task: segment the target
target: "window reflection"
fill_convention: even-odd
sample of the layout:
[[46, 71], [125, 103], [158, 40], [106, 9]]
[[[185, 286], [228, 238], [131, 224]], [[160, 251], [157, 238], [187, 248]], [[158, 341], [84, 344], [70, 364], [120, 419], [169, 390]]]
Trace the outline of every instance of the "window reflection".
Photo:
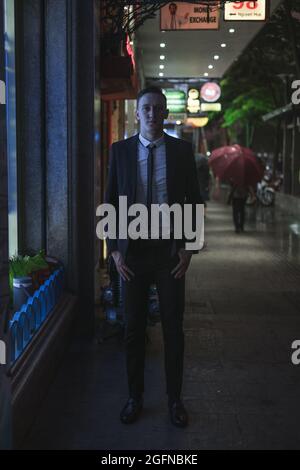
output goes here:
[[16, 96], [15, 73], [15, 35], [14, 12], [14, 0], [4, 0], [5, 22], [5, 63], [6, 85], [7, 137], [8, 176], [8, 202], [9, 224], [9, 255], [12, 256], [18, 252], [18, 245], [17, 200], [17, 165], [16, 142]]

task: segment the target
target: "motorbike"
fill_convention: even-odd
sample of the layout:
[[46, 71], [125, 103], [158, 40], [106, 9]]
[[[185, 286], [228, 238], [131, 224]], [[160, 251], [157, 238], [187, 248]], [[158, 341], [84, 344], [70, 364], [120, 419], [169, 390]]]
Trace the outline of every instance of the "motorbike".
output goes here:
[[273, 205], [275, 201], [276, 192], [280, 190], [282, 183], [282, 177], [280, 176], [273, 180], [271, 176], [265, 175], [262, 181], [257, 184], [256, 193], [256, 199], [251, 196], [248, 197], [246, 204], [250, 206], [255, 204], [257, 200], [257, 202], [264, 206], [269, 207]]

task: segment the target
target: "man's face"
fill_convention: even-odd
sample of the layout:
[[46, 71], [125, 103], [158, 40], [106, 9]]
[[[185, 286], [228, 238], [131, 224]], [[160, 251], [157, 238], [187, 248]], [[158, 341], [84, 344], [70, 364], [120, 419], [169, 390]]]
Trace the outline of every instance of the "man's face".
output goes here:
[[175, 15], [176, 14], [177, 6], [178, 5], [172, 5], [172, 3], [169, 7], [169, 10], [171, 15]]
[[140, 123], [141, 131], [150, 133], [159, 134], [163, 132], [163, 125], [164, 121], [168, 116], [168, 109], [167, 111], [164, 98], [160, 95], [156, 93], [147, 93], [140, 98], [138, 106], [136, 113], [136, 118]]

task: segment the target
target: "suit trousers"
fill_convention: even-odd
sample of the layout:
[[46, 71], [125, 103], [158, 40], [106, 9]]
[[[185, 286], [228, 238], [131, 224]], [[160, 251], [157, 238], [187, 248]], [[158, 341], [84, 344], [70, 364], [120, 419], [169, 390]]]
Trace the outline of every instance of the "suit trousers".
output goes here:
[[164, 344], [164, 359], [166, 379], [166, 391], [171, 401], [180, 398], [182, 386], [184, 346], [183, 319], [185, 299], [185, 277], [175, 279], [171, 272], [179, 261], [178, 253], [172, 256], [172, 240], [130, 240], [125, 262], [135, 275], [130, 281], [124, 281], [125, 342], [126, 346], [126, 362], [129, 393], [131, 397], [138, 398], [144, 393], [145, 344], [149, 293], [149, 288], [152, 283], [156, 284], [158, 293]]

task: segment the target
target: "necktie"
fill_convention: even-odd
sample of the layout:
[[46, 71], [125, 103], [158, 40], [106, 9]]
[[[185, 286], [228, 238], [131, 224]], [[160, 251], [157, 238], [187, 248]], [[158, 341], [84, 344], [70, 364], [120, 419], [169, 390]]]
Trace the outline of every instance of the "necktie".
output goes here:
[[147, 164], [147, 198], [148, 220], [148, 231], [150, 234], [151, 220], [151, 214], [152, 194], [152, 190], [153, 168], [153, 164], [154, 150], [156, 146], [150, 143], [147, 147], [149, 151], [148, 155]]

